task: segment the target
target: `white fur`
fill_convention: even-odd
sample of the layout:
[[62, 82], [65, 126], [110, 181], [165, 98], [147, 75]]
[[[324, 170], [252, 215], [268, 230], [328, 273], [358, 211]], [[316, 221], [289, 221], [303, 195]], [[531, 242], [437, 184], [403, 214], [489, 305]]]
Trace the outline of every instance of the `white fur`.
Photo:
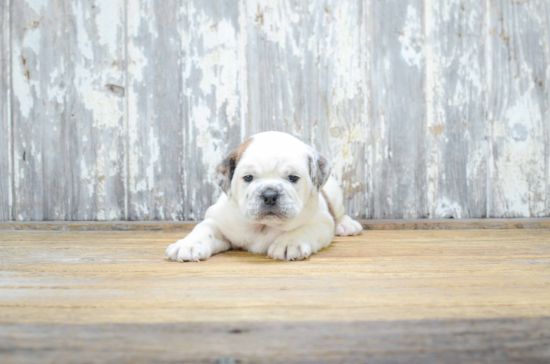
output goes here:
[[[317, 160], [319, 156], [313, 149], [290, 135], [278, 132], [265, 132], [253, 136], [252, 141], [241, 156], [235, 169], [228, 193], [223, 193], [215, 204], [208, 209], [204, 221], [198, 224], [188, 236], [169, 246], [166, 251], [167, 258], [177, 261], [196, 261], [209, 259], [211, 255], [231, 249], [240, 249], [255, 253], [266, 254], [273, 259], [288, 260], [303, 260], [323, 248], [329, 246], [335, 234], [341, 236], [358, 234], [362, 229], [361, 225], [344, 214], [343, 198], [342, 191], [333, 177], [325, 178], [324, 189], [336, 218], [331, 217], [327, 203], [310, 176], [310, 163]], [[274, 210], [277, 215], [265, 215], [267, 208], [259, 197], [266, 188], [278, 191], [280, 195]], [[296, 175], [300, 177], [297, 183], [293, 183], [288, 180], [288, 175]], [[247, 175], [252, 175], [255, 179], [248, 183], [242, 179]]]

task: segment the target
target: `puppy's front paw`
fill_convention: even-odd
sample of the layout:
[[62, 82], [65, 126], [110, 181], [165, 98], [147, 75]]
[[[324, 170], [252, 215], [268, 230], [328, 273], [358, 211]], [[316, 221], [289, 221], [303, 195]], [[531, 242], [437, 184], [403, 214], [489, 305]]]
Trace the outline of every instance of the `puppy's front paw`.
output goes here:
[[181, 262], [188, 261], [195, 261], [206, 260], [211, 257], [211, 249], [206, 245], [200, 241], [194, 239], [189, 237], [178, 241], [168, 247], [165, 253], [168, 258], [172, 260]]
[[286, 261], [307, 259], [311, 254], [312, 250], [310, 244], [306, 242], [292, 241], [276, 241], [268, 248], [268, 256], [274, 259], [284, 260]]
[[344, 215], [340, 222], [336, 223], [335, 234], [337, 236], [351, 236], [358, 235], [363, 229], [361, 224], [348, 216]]

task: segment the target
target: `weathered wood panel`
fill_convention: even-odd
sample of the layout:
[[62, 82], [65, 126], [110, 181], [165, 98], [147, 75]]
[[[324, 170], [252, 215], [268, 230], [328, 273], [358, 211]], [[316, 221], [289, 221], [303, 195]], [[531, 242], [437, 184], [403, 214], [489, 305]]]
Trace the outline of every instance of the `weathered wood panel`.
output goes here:
[[183, 96], [181, 67], [186, 55], [181, 47], [186, 37], [181, 31], [181, 23], [185, 5], [178, 1], [152, 0], [128, 0], [128, 131], [129, 135], [128, 154], [129, 163], [128, 216], [129, 220], [184, 220], [184, 167], [183, 156], [185, 132], [183, 120], [182, 100]]
[[12, 153], [11, 128], [11, 115], [10, 108], [11, 104], [10, 89], [10, 56], [11, 52], [10, 43], [10, 0], [0, 0], [0, 102], [0, 221], [12, 220], [12, 203], [13, 196], [12, 185], [11, 162]]
[[547, 17], [545, 9], [547, 2], [540, 1], [522, 2], [492, 0], [487, 11], [489, 22], [489, 60], [491, 67], [488, 71], [487, 120], [491, 130], [491, 157], [490, 174], [488, 181], [491, 194], [488, 215], [503, 217], [547, 216], [549, 212], [547, 170], [549, 121], [548, 106], [548, 48]]
[[312, 2], [290, 1], [247, 1], [248, 53], [248, 119], [245, 126], [247, 135], [268, 130], [277, 130], [290, 133], [312, 145], [331, 160], [334, 175], [341, 183], [345, 193], [347, 209], [354, 216], [364, 216], [366, 199], [365, 166], [364, 161], [367, 117], [366, 107], [367, 81], [366, 62], [368, 51], [364, 17], [365, 5], [362, 1], [334, 1]]
[[43, 220], [70, 219], [70, 184], [71, 178], [67, 118], [70, 108], [67, 98], [69, 91], [69, 38], [66, 14], [68, 10], [64, 2], [48, 2], [20, 1], [17, 6], [12, 6], [12, 69], [13, 91], [14, 159], [14, 177], [15, 185], [14, 218], [18, 220]]
[[244, 93], [246, 89], [246, 62], [244, 50], [246, 38], [243, 14], [243, 1], [207, 0], [209, 1], [185, 1], [182, 23], [184, 38], [183, 78], [184, 90], [183, 100], [185, 129], [186, 129], [184, 158], [181, 162], [183, 167], [185, 201], [184, 212], [186, 219], [202, 219], [206, 210], [216, 199], [221, 194], [213, 178], [215, 167], [229, 151], [238, 146], [244, 139], [242, 124], [246, 117], [246, 106]]
[[13, 13], [13, 70], [15, 154], [15, 219], [20, 220], [85, 220], [120, 219], [124, 217], [123, 140], [123, 100], [121, 90], [124, 83], [123, 0], [113, 1], [98, 1], [24, 2], [12, 7]]
[[485, 19], [486, 11], [484, 2], [452, 0], [428, 0], [425, 5], [426, 47], [426, 104], [427, 108], [426, 121], [426, 138], [428, 149], [426, 157], [427, 169], [427, 199], [430, 218], [463, 218], [487, 216], [487, 176], [488, 130], [484, 115], [485, 61], [485, 36], [486, 32]]
[[372, 1], [373, 9], [369, 20], [372, 34], [371, 73], [371, 92], [372, 115], [369, 139], [370, 154], [366, 162], [371, 164], [372, 191], [368, 194], [370, 199], [368, 216], [372, 218], [403, 218], [428, 217], [427, 191], [426, 130], [425, 118], [426, 114], [425, 81], [425, 41], [423, 23], [423, 3], [419, 0]]
[[[125, 59], [124, 0], [87, 0], [71, 1], [67, 0], [67, 17], [65, 21], [69, 27], [67, 33], [69, 40], [68, 58], [69, 62], [66, 66], [70, 76], [66, 101], [70, 108], [70, 113], [64, 114], [68, 137], [68, 169], [71, 173], [69, 202], [70, 212], [66, 219], [77, 220], [119, 220], [125, 218], [124, 201], [125, 192], [124, 163], [125, 148], [124, 111]], [[55, 159], [50, 150], [44, 150], [47, 158]]]
[[333, 172], [344, 189], [347, 212], [359, 218], [420, 218], [533, 217], [550, 215], [550, 83], [550, 5], [542, 0], [528, 2], [455, 0], [353, 1], [244, 0], [234, 1], [87, 0], [46, 2], [1, 0], [0, 69], [0, 220], [199, 220], [219, 194], [212, 177], [214, 167], [227, 152], [254, 133], [267, 130], [284, 130], [315, 146], [332, 161]]

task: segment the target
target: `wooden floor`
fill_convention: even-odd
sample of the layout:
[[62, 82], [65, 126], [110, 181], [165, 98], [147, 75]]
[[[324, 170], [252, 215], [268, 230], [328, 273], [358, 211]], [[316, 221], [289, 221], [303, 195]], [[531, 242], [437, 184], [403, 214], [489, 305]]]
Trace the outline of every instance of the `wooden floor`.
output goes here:
[[167, 245], [186, 234], [174, 231], [0, 231], [0, 363], [65, 362], [200, 362], [211, 363], [288, 362], [451, 363], [550, 362], [550, 230], [536, 230], [459, 230], [365, 231], [358, 237], [336, 239], [330, 247], [302, 262], [276, 262], [263, 256], [239, 251], [226, 252], [199, 263], [178, 263], [165, 260], [163, 254]]

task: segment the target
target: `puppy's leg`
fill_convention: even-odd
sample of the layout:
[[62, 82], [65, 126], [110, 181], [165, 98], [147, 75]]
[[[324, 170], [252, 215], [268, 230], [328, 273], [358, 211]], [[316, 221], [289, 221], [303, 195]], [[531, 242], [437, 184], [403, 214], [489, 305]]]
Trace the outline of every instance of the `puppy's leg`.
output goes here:
[[336, 220], [336, 224], [335, 233], [336, 236], [351, 236], [358, 235], [363, 229], [361, 224], [353, 219], [347, 215], [343, 215]]
[[325, 247], [329, 246], [334, 236], [334, 222], [331, 216], [326, 212], [320, 212], [318, 216], [322, 219], [316, 219], [318, 222], [302, 226], [294, 230], [286, 232], [277, 238], [268, 248], [268, 256], [274, 259], [285, 260], [300, 260], [308, 258], [311, 254], [316, 252]]
[[209, 259], [211, 255], [231, 249], [231, 244], [224, 239], [216, 224], [215, 220], [211, 219], [207, 219], [197, 225], [189, 235], [173, 244], [168, 247], [165, 253], [168, 258], [175, 261], [196, 261]]
[[352, 219], [352, 218], [345, 214], [345, 210], [343, 202], [343, 193], [335, 178], [331, 176], [323, 188], [328, 200], [327, 202], [331, 207], [335, 215], [335, 235], [340, 236], [353, 236], [359, 234], [363, 229], [360, 223]]

